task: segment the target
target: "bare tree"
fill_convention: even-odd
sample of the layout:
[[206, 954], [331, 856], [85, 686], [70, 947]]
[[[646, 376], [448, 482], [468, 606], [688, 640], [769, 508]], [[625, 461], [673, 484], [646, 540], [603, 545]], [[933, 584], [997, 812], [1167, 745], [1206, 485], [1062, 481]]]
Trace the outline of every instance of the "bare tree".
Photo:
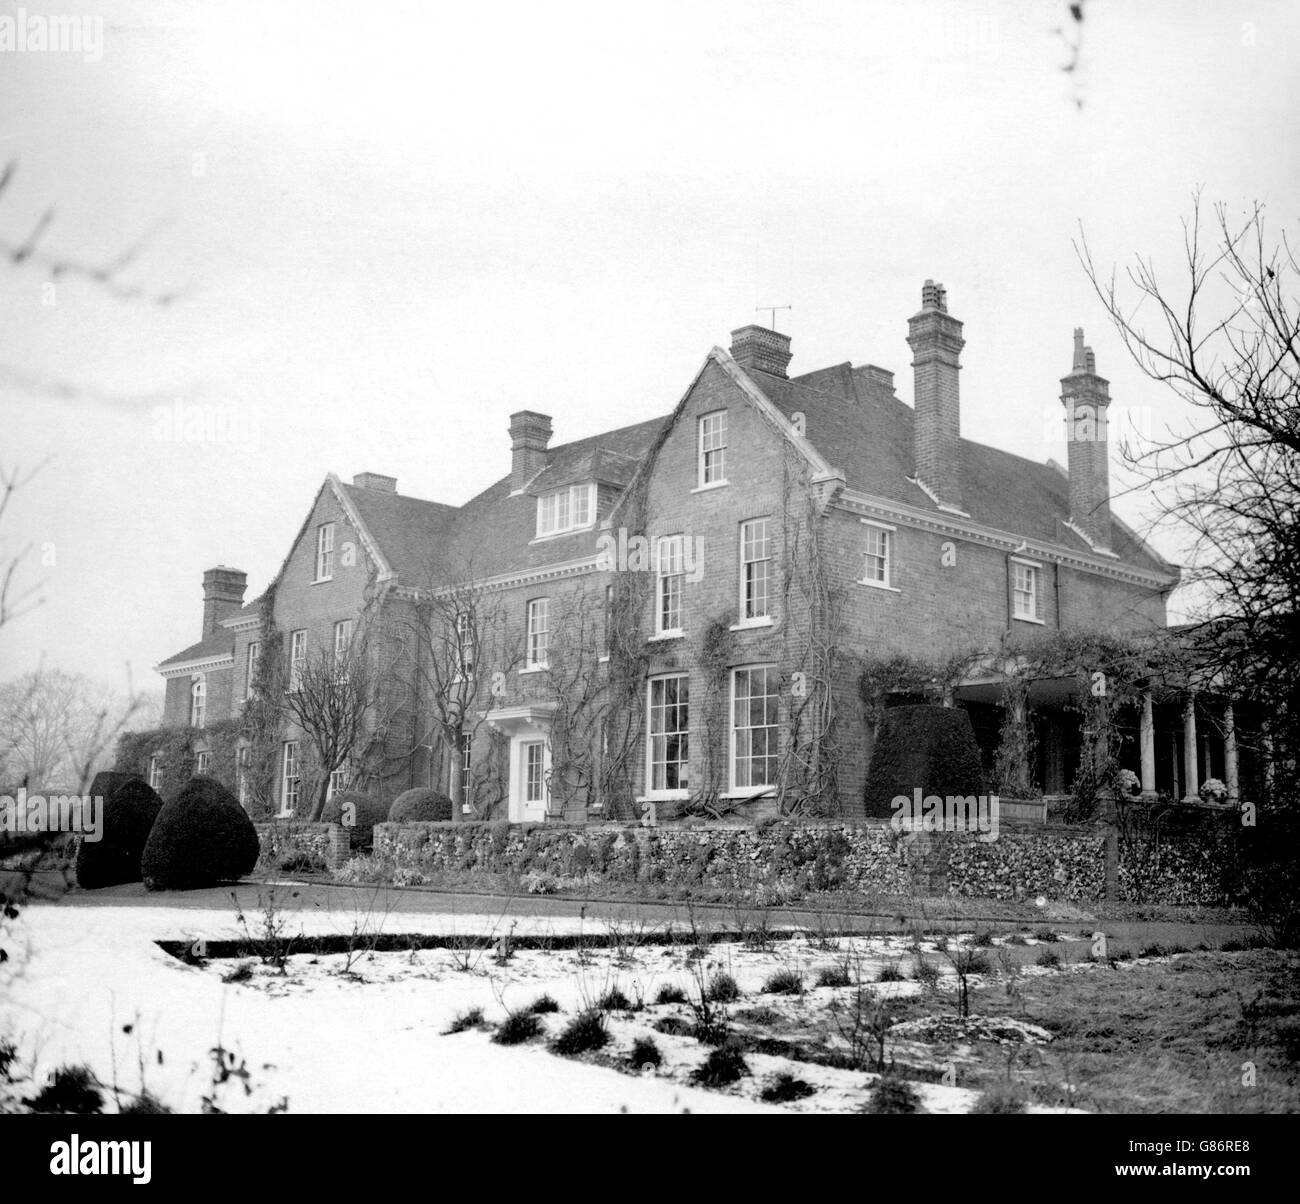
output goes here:
[[[1183, 228], [1183, 261], [1177, 286], [1165, 287], [1150, 259], [1137, 258], [1121, 287], [1114, 273], [1101, 280], [1083, 238], [1078, 248], [1083, 266], [1138, 368], [1181, 398], [1190, 417], [1146, 446], [1122, 448], [1125, 460], [1155, 492], [1164, 514], [1193, 538], [1188, 577], [1202, 592], [1200, 611], [1191, 632], [1203, 672], [1242, 702], [1250, 703], [1258, 724], [1238, 742], [1258, 753], [1265, 772], [1256, 774], [1236, 850], [1244, 861], [1237, 875], [1252, 913], [1273, 942], [1300, 943], [1300, 813], [1293, 788], [1300, 755], [1300, 387], [1300, 263], [1285, 231], [1276, 243], [1267, 233], [1262, 205], [1234, 218], [1221, 203], [1204, 231], [1199, 192]], [[1252, 828], [1252, 808], [1258, 805], [1258, 825]]]
[[463, 773], [463, 753], [466, 739], [473, 740], [491, 711], [506, 694], [504, 683], [522, 657], [522, 640], [510, 631], [502, 594], [474, 580], [472, 571], [454, 573], [430, 571], [429, 584], [402, 617], [400, 636], [410, 651], [407, 669], [412, 679], [412, 696], [418, 717], [417, 743], [428, 746], [437, 743], [449, 763], [453, 821], [463, 819], [461, 808], [468, 795]]
[[555, 701], [551, 724], [551, 770], [549, 786], [552, 799], [562, 809], [601, 802], [605, 818], [629, 818], [634, 814], [631, 802], [631, 759], [640, 737], [643, 632], [627, 591], [619, 591], [617, 584], [610, 587], [601, 605], [590, 590], [579, 591], [556, 619], [551, 639], [546, 676], [549, 697]]
[[321, 643], [309, 646], [301, 663], [291, 668], [283, 703], [284, 713], [299, 726], [313, 750], [317, 778], [309, 821], [318, 822], [329, 796], [331, 775], [347, 767], [367, 738], [375, 684], [367, 631], [364, 627], [352, 636], [345, 649]]
[[1166, 288], [1150, 259], [1137, 258], [1120, 284], [1114, 271], [1103, 280], [1082, 237], [1077, 249], [1084, 267], [1133, 360], [1148, 377], [1168, 387], [1186, 404], [1188, 418], [1142, 446], [1122, 445], [1123, 459], [1156, 494], [1165, 516], [1192, 536], [1192, 561], [1184, 577], [1202, 591], [1198, 633], [1214, 667], [1232, 678], [1274, 716], [1274, 735], [1294, 755], [1300, 685], [1300, 629], [1295, 601], [1300, 595], [1300, 304], [1296, 303], [1300, 265], [1286, 233], [1274, 243], [1266, 231], [1262, 205], [1237, 218], [1218, 204], [1209, 223], [1203, 220], [1201, 196], [1195, 195], [1191, 217], [1183, 222], [1183, 271], [1177, 284]]
[[[0, 629], [15, 620], [32, 607], [39, 604], [38, 585], [22, 585], [19, 576], [22, 564], [31, 550], [29, 545], [15, 551], [0, 549]], [[0, 464], [0, 533], [4, 532], [5, 517], [15, 493], [33, 478], [39, 468], [25, 473], [16, 467], [10, 468]]]

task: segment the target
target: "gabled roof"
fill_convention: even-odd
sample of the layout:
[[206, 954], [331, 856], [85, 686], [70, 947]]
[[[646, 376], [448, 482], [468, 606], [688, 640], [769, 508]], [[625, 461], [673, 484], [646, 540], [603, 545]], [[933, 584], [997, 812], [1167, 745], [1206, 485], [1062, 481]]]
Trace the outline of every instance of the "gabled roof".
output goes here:
[[[550, 448], [546, 467], [518, 493], [508, 474], [461, 507], [344, 483], [330, 473], [320, 489], [332, 488], [383, 578], [418, 588], [469, 579], [485, 579], [559, 566], [595, 555], [600, 526], [539, 540], [536, 536], [537, 495], [590, 480], [624, 491], [638, 472], [653, 470], [647, 456], [694, 389], [693, 381], [673, 413]], [[703, 364], [718, 364], [756, 408], [802, 451], [813, 479], [837, 488], [841, 472], [846, 490], [936, 514], [942, 509], [931, 494], [913, 479], [913, 410], [895, 395], [889, 373], [871, 366], [834, 365], [789, 379], [754, 368], [741, 369], [727, 352], [715, 347]], [[1068, 477], [1053, 463], [1040, 463], [967, 439], [960, 439], [962, 511], [972, 524], [1098, 557], [1070, 523]], [[1113, 519], [1112, 549], [1117, 563], [1168, 578], [1177, 572], [1118, 519]], [[260, 597], [226, 620], [219, 632], [160, 663], [159, 670], [234, 652], [231, 626], [260, 615]], [[805, 438], [793, 436], [794, 414], [804, 414]], [[292, 551], [316, 507], [314, 499]]]
[[[940, 511], [936, 502], [910, 475], [914, 470], [913, 435], [914, 412], [871, 372], [845, 364], [788, 380], [754, 368], [743, 371], [788, 419], [798, 412], [805, 414], [806, 436], [830, 463], [845, 472], [847, 488], [925, 510]], [[964, 438], [959, 441], [962, 509], [976, 523], [1030, 539], [1064, 545], [1081, 552], [1091, 551], [1086, 541], [1070, 527], [1068, 478], [1055, 467]], [[1114, 522], [1111, 551], [1121, 563], [1152, 572], [1168, 572], [1171, 568], [1121, 522]]]
[[337, 488], [351, 503], [366, 533], [381, 551], [389, 567], [404, 582], [415, 584], [426, 568], [431, 550], [443, 545], [457, 512], [454, 506], [395, 493], [338, 482]]
[[522, 493], [513, 494], [509, 475], [503, 478], [460, 508], [452, 525], [450, 547], [438, 550], [426, 561], [424, 578], [405, 583], [425, 586], [452, 577], [458, 580], [487, 578], [551, 565], [595, 554], [599, 526], [537, 541], [537, 495], [562, 485], [593, 480], [624, 486], [646, 455], [668, 418], [661, 417], [551, 448], [547, 466]]
[[196, 643], [161, 662], [154, 668], [159, 671], [182, 666], [219, 657], [233, 657], [234, 647], [234, 635], [228, 630], [219, 627], [218, 630]]

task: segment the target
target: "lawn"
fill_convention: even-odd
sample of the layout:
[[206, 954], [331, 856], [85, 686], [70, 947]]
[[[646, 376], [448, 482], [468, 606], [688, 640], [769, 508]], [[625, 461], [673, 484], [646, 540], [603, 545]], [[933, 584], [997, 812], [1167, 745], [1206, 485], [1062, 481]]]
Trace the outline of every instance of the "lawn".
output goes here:
[[[1171, 921], [1167, 940], [1109, 938], [1103, 961], [1096, 958], [1095, 921], [1041, 916], [1037, 924], [937, 921], [781, 924], [777, 916], [685, 908], [675, 921], [632, 907], [597, 920], [587, 916], [403, 910], [404, 893], [383, 891], [317, 898], [291, 887], [244, 887], [241, 910], [167, 906], [164, 896], [130, 906], [37, 905], [24, 910], [25, 951], [0, 997], [0, 1026], [17, 1044], [16, 1073], [40, 1082], [60, 1065], [86, 1063], [101, 1084], [122, 1086], [121, 1103], [145, 1090], [177, 1110], [199, 1110], [214, 1093], [213, 1048], [225, 1050], [249, 1072], [215, 1101], [230, 1110], [409, 1111], [785, 1110], [834, 1112], [914, 1105], [922, 1111], [1277, 1112], [1297, 1111], [1300, 955], [1257, 948], [1178, 951], [1196, 926]], [[200, 939], [237, 956], [171, 955]]]

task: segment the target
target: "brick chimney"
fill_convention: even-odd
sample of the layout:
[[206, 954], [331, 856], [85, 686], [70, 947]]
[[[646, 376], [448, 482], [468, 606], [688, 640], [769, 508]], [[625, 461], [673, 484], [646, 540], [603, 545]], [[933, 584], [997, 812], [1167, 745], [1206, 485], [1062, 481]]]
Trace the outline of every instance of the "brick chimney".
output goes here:
[[395, 494], [397, 482], [395, 478], [381, 474], [366, 472], [354, 475], [353, 482], [355, 487], [365, 488], [388, 493]]
[[222, 620], [230, 617], [242, 607], [247, 581], [247, 574], [242, 571], [224, 566], [218, 566], [203, 573], [203, 591], [204, 605], [202, 638], [206, 638], [217, 630]]
[[747, 370], [756, 369], [785, 379], [792, 355], [790, 336], [762, 326], [751, 324], [733, 331], [730, 354], [739, 366]]
[[909, 320], [908, 342], [913, 352], [914, 392], [914, 457], [916, 478], [944, 505], [960, 509], [962, 501], [959, 455], [960, 412], [959, 407], [959, 357], [963, 346], [962, 323], [948, 314], [945, 286], [928, 279], [923, 286], [921, 310]]
[[1108, 450], [1108, 430], [1109, 382], [1096, 374], [1095, 356], [1091, 347], [1085, 346], [1082, 327], [1074, 330], [1074, 346], [1072, 372], [1061, 380], [1061, 400], [1066, 410], [1070, 521], [1099, 549], [1110, 550], [1111, 520], [1109, 503]]
[[521, 491], [546, 465], [548, 456], [547, 450], [552, 433], [552, 421], [550, 416], [531, 411], [520, 411], [511, 415], [509, 431], [511, 438], [512, 456], [511, 491]]

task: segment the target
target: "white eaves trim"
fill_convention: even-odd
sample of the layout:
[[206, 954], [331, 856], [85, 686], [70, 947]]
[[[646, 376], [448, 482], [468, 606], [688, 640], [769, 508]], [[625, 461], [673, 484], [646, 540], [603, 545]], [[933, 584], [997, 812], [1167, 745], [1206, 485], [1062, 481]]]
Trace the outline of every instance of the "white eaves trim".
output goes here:
[[233, 654], [222, 654], [165, 666], [154, 666], [154, 671], [166, 679], [192, 675], [197, 672], [206, 672], [233, 666], [234, 660]]
[[1114, 553], [1082, 553], [1073, 548], [1047, 541], [1030, 542], [1022, 537], [971, 521], [960, 521], [954, 516], [941, 514], [845, 488], [833, 501], [834, 506], [860, 517], [865, 515], [950, 536], [1015, 554], [1029, 554], [1043, 560], [1157, 589], [1166, 589], [1178, 583], [1180, 576], [1176, 569], [1168, 573], [1159, 573], [1122, 563]]
[[377, 581], [381, 583], [395, 578], [396, 574], [391, 567], [379, 546], [361, 518], [359, 513], [344, 489], [340, 478], [331, 471], [327, 477], [338, 504], [347, 517], [377, 569]]

